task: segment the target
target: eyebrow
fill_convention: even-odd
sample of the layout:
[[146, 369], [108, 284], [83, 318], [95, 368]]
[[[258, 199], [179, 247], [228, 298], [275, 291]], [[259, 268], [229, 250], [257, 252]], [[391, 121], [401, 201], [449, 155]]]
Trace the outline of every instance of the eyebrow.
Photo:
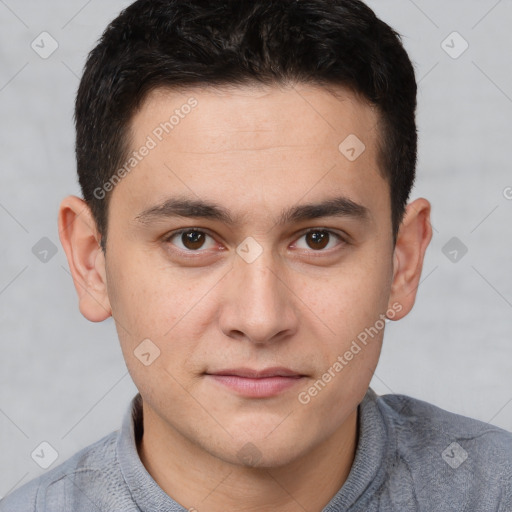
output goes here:
[[[170, 198], [158, 205], [148, 208], [136, 216], [134, 220], [142, 224], [148, 224], [153, 221], [175, 217], [186, 217], [208, 219], [222, 222], [230, 226], [235, 226], [239, 219], [235, 218], [224, 207], [208, 201], [183, 197]], [[281, 225], [326, 217], [345, 217], [365, 221], [370, 218], [370, 210], [366, 207], [353, 201], [346, 197], [340, 196], [316, 203], [310, 203], [291, 207], [282, 211], [277, 222]]]

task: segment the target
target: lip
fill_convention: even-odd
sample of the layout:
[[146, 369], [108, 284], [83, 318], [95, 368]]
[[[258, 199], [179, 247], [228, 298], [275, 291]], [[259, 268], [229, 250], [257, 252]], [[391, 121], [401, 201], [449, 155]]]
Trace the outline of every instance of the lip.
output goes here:
[[305, 376], [292, 370], [281, 367], [274, 367], [261, 370], [246, 368], [229, 369], [206, 373], [207, 377], [242, 396], [253, 398], [262, 398], [275, 396], [298, 384]]

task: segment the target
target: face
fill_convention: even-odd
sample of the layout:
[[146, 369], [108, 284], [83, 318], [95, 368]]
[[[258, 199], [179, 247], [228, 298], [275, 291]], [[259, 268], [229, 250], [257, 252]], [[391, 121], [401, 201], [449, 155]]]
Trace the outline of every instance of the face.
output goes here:
[[367, 390], [380, 354], [385, 315], [397, 316], [404, 307], [393, 294], [394, 265], [389, 187], [378, 167], [378, 113], [348, 90], [337, 89], [336, 95], [321, 87], [301, 85], [292, 87], [192, 89], [186, 92], [159, 90], [152, 93], [132, 121], [132, 150], [138, 153], [111, 194], [105, 268], [106, 302], [114, 317], [127, 367], [144, 400], [144, 414], [164, 432], [171, 433], [223, 460], [240, 465], [247, 455], [254, 465], [275, 466], [295, 460], [339, 431], [354, 412]]

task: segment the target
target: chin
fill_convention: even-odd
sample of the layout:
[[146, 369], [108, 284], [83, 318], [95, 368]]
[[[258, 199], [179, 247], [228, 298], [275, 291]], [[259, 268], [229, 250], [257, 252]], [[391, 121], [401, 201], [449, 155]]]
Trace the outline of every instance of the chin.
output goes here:
[[230, 453], [228, 457], [224, 458], [227, 462], [235, 465], [244, 467], [248, 469], [274, 469], [286, 466], [298, 459], [301, 455], [295, 447], [288, 445], [280, 447], [269, 447], [260, 443], [256, 445], [250, 441], [241, 446], [239, 450], [234, 453]]
[[296, 437], [289, 432], [283, 430], [280, 436], [268, 437], [269, 429], [252, 436], [248, 435], [246, 430], [239, 435], [232, 432], [232, 441], [229, 453], [225, 451], [226, 446], [218, 446], [219, 450], [214, 450], [214, 455], [228, 463], [255, 469], [276, 468], [290, 464], [302, 456], [307, 451], [308, 445], [304, 436], [300, 436]]

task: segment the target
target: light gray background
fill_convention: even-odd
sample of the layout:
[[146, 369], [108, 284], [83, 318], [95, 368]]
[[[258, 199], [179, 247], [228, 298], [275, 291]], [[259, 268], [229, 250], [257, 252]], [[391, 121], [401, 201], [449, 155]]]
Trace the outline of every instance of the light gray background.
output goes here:
[[[424, 195], [432, 202], [435, 233], [426, 259], [416, 307], [406, 319], [388, 325], [382, 356], [371, 386], [379, 393], [404, 393], [434, 403], [440, 407], [512, 430], [512, 201], [504, 196], [512, 197], [512, 102], [512, 4], [506, 0], [374, 0], [368, 3], [382, 18], [400, 32], [416, 68], [420, 88], [418, 122], [420, 141], [418, 180], [411, 199]], [[0, 370], [0, 497], [43, 472], [29, 456], [42, 441], [48, 441], [60, 454], [52, 467], [119, 426], [130, 398], [137, 392], [125, 368], [112, 319], [98, 325], [82, 318], [65, 256], [59, 242], [56, 220], [59, 201], [68, 194], [80, 195], [75, 173], [74, 150], [73, 101], [85, 58], [109, 21], [130, 1], [112, 0], [0, 0], [0, 127], [1, 152], [0, 224], [1, 228], [0, 309], [1, 347]], [[42, 31], [48, 31], [60, 46], [48, 59], [42, 59], [31, 47], [31, 43]], [[455, 30], [470, 44], [468, 50], [457, 59], [450, 58], [440, 44]], [[42, 237], [49, 237], [59, 250], [47, 263], [40, 262], [31, 249]], [[468, 247], [468, 253], [455, 264], [441, 250], [454, 235]], [[454, 52], [461, 47], [459, 39], [447, 39]]]

